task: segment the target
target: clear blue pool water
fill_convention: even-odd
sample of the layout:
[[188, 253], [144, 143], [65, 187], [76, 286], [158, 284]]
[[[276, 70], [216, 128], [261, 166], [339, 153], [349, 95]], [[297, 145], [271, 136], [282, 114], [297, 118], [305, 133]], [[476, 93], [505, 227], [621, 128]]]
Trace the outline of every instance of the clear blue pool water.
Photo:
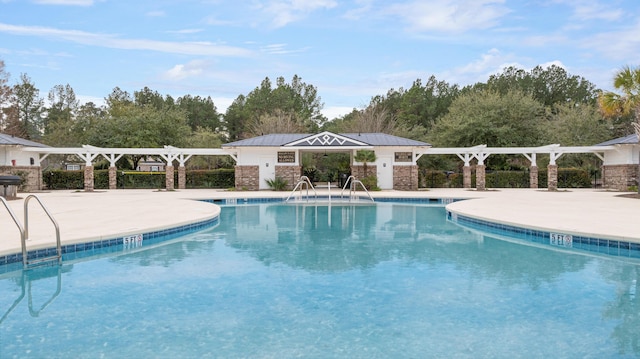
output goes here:
[[16, 272], [0, 277], [0, 358], [474, 358], [634, 358], [640, 356], [640, 301], [637, 295], [639, 262], [614, 258], [507, 241], [467, 230], [446, 221], [443, 206], [379, 203], [375, 205], [307, 205], [261, 204], [223, 207], [218, 227], [172, 240], [151, 248], [125, 248], [118, 254], [25, 272]]

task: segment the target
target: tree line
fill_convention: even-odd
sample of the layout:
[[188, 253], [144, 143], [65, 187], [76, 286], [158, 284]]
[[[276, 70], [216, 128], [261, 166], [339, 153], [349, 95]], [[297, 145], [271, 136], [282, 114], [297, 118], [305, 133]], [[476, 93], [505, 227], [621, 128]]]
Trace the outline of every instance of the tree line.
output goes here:
[[73, 147], [88, 144], [103, 147], [159, 147], [166, 145], [181, 147], [218, 147], [223, 143], [270, 133], [314, 133], [325, 130], [341, 133], [381, 132], [423, 141], [439, 147], [462, 147], [484, 144], [491, 146], [535, 146], [557, 143], [567, 146], [591, 145], [632, 132], [636, 111], [613, 106], [605, 107], [604, 98], [625, 99], [625, 93], [616, 96], [598, 89], [584, 77], [570, 74], [560, 66], [536, 67], [530, 70], [509, 67], [482, 82], [462, 87], [430, 76], [427, 80], [416, 79], [410, 88], [389, 89], [386, 94], [374, 95], [367, 106], [331, 120], [322, 115], [323, 104], [315, 86], [305, 83], [297, 74], [288, 82], [281, 76], [273, 83], [267, 76], [251, 93], [239, 95], [223, 114], [219, 112], [211, 97], [185, 95], [176, 99], [146, 87], [131, 94], [117, 87], [105, 97], [105, 104], [101, 106], [91, 102], [80, 104], [71, 85], [57, 85], [50, 89], [45, 101], [32, 79], [25, 73], [12, 85], [4, 64], [0, 59], [0, 131], [53, 146]]

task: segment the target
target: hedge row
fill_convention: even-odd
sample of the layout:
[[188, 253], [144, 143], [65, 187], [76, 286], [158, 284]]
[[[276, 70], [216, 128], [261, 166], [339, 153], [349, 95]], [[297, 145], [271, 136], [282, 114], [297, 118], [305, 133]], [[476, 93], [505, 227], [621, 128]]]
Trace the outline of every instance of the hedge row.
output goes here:
[[[200, 170], [186, 171], [186, 188], [231, 188], [235, 186], [235, 177], [233, 169], [217, 169], [215, 170]], [[117, 188], [136, 189], [158, 189], [165, 188], [166, 179], [165, 172], [143, 172], [117, 171]], [[61, 189], [84, 189], [84, 171], [75, 171], [53, 170], [43, 172], [43, 183], [45, 183], [48, 189], [56, 190]], [[108, 189], [109, 183], [109, 179], [108, 170], [94, 170], [94, 189]], [[177, 188], [178, 178], [177, 170], [175, 174], [174, 182]]]
[[[486, 188], [529, 188], [530, 180], [529, 175], [529, 171], [486, 171]], [[419, 170], [419, 186], [425, 188], [463, 188], [463, 173], [423, 170]], [[592, 180], [587, 170], [572, 168], [567, 168], [563, 169], [558, 169], [558, 188], [590, 188], [592, 185]], [[547, 188], [547, 169], [539, 169], [538, 176], [538, 188]], [[474, 174], [472, 176], [472, 187], [476, 186]]]

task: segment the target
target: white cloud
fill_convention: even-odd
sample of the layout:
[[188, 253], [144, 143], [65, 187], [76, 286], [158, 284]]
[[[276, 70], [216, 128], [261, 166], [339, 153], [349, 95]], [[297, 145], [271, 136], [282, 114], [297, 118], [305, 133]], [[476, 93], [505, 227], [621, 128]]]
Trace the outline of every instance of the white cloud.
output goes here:
[[62, 30], [48, 27], [30, 26], [19, 26], [0, 23], [0, 32], [9, 33], [17, 35], [42, 37], [51, 38], [57, 40], [64, 40], [76, 43], [100, 47], [133, 50], [148, 50], [161, 52], [194, 55], [221, 56], [248, 56], [250, 51], [242, 48], [203, 42], [194, 43], [190, 42], [172, 42], [143, 39], [123, 39], [113, 35], [96, 33], [74, 30]]
[[172, 30], [166, 31], [166, 33], [177, 34], [188, 34], [199, 33], [203, 31], [203, 29], [183, 29], [181, 30]]
[[563, 44], [571, 41], [566, 35], [560, 34], [552, 34], [550, 35], [537, 35], [525, 37], [521, 39], [521, 44], [526, 46], [537, 47], [543, 47], [553, 45]]
[[167, 79], [176, 81], [191, 77], [200, 76], [208, 70], [210, 64], [206, 61], [200, 60], [195, 60], [185, 64], [178, 64], [169, 70], [164, 73], [163, 77]]
[[33, 1], [37, 4], [50, 5], [61, 5], [82, 6], [89, 6], [93, 5], [94, 1], [92, 0], [35, 0]]
[[443, 1], [415, 1], [403, 4], [398, 4], [392, 5], [387, 8], [388, 13], [399, 17], [409, 24], [410, 30], [419, 32], [426, 31], [451, 32], [463, 32], [474, 29], [484, 29], [492, 27], [498, 24], [499, 20], [511, 11], [503, 5], [505, 0], [445, 0]]
[[573, 9], [573, 13], [572, 17], [580, 21], [595, 20], [616, 21], [621, 19], [625, 13], [622, 9], [616, 7], [612, 2], [602, 3], [597, 0], [556, 0], [553, 2], [567, 5]]
[[163, 11], [157, 10], [155, 11], [150, 11], [145, 14], [146, 16], [151, 17], [162, 17], [166, 16], [166, 13]]
[[334, 0], [270, 0], [265, 3], [261, 3], [256, 7], [265, 12], [269, 17], [274, 27], [283, 27], [290, 23], [298, 21], [304, 18], [314, 11], [321, 9], [329, 9], [337, 6], [337, 2]]
[[321, 112], [327, 119], [332, 120], [350, 113], [353, 111], [354, 107], [336, 106], [332, 106], [330, 107], [324, 108]]
[[618, 31], [605, 32], [593, 35], [583, 39], [580, 45], [590, 51], [602, 53], [606, 57], [620, 61], [631, 63], [635, 63], [639, 60], [637, 55], [640, 51], [640, 37], [637, 35], [640, 34], [640, 21], [636, 21], [633, 25]]
[[511, 66], [519, 68], [524, 68], [526, 67], [517, 62], [514, 55], [508, 54], [503, 54], [500, 50], [493, 48], [483, 54], [477, 59], [465, 65], [457, 67], [439, 74], [439, 77], [445, 78], [447, 82], [457, 84], [463, 86], [473, 84], [479, 82], [485, 82], [491, 75], [502, 72], [504, 68]]

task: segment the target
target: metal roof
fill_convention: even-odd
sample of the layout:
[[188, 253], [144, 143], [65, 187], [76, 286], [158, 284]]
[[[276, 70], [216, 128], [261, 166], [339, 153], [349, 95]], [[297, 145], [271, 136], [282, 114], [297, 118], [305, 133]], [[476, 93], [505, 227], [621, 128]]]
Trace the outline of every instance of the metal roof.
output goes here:
[[[221, 147], [279, 147], [311, 137], [328, 134], [329, 135], [336, 135], [329, 132], [325, 132], [318, 134], [269, 134], [225, 144]], [[406, 146], [421, 147], [430, 146], [430, 144], [423, 142], [382, 133], [349, 133], [347, 134], [336, 134], [339, 136], [346, 137], [359, 142], [364, 143], [370, 146]], [[340, 146], [324, 145], [327, 147], [338, 147]]]
[[597, 146], [604, 146], [622, 144], [639, 144], [638, 137], [636, 134], [632, 134], [624, 137], [622, 137], [604, 142], [596, 145]]
[[9, 146], [14, 146], [37, 147], [49, 147], [49, 146], [36, 142], [24, 139], [10, 135], [0, 133], [0, 145]]
[[428, 143], [414, 140], [382, 133], [349, 133], [341, 135], [351, 138], [355, 140], [367, 143], [373, 146], [420, 146], [418, 147], [427, 146], [432, 146]]

